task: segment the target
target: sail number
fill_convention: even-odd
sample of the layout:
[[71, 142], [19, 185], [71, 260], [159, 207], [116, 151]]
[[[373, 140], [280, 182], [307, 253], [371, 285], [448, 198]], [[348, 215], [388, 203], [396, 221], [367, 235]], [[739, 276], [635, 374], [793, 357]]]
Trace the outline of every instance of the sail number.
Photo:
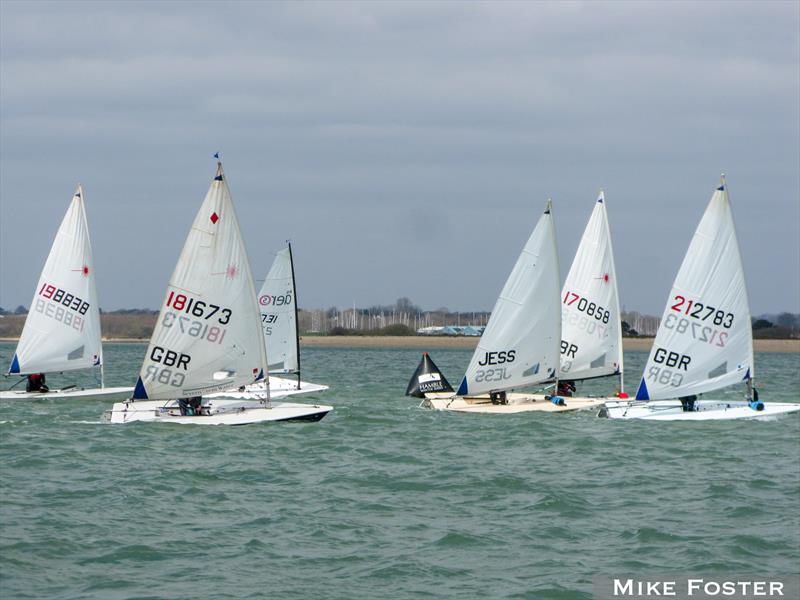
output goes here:
[[569, 307], [562, 307], [562, 325], [567, 324], [591, 335], [597, 334], [598, 339], [604, 340], [609, 334], [609, 326], [600, 323], [593, 318], [587, 316], [571, 310]]
[[85, 321], [81, 315], [74, 314], [63, 307], [55, 304], [51, 301], [46, 301], [41, 298], [37, 298], [35, 305], [34, 310], [56, 320], [73, 329], [80, 332], [84, 332]]
[[67, 308], [77, 312], [81, 315], [85, 315], [91, 305], [78, 297], [68, 293], [62, 289], [45, 282], [39, 291], [39, 295], [51, 300], [56, 303], [61, 304]]
[[162, 326], [166, 328], [171, 328], [177, 323], [181, 333], [209, 341], [209, 342], [221, 344], [226, 334], [226, 329], [197, 320], [193, 320], [188, 317], [183, 316], [170, 311], [166, 311], [162, 320]]
[[578, 350], [578, 346], [565, 340], [561, 340], [560, 345], [562, 358], [561, 365], [561, 372], [566, 373], [570, 371]]
[[292, 292], [288, 292], [283, 295], [272, 295], [266, 294], [259, 297], [259, 304], [263, 306], [270, 306], [268, 305], [279, 306], [290, 305], [292, 302]]
[[173, 308], [174, 310], [181, 311], [196, 317], [201, 317], [207, 320], [219, 313], [216, 320], [219, 324], [224, 325], [228, 323], [232, 314], [231, 310], [220, 306], [202, 301], [183, 294], [177, 294], [171, 290], [166, 302], [166, 306]]
[[733, 323], [734, 317], [733, 313], [729, 313], [716, 308], [691, 299], [687, 300], [683, 295], [674, 295], [674, 302], [671, 306], [672, 310], [686, 315], [699, 320], [706, 321], [713, 316], [712, 322], [716, 325], [720, 325], [727, 329], [731, 327]]
[[[515, 362], [516, 350], [499, 351], [485, 352], [483, 358], [478, 361], [478, 365], [483, 367]], [[475, 374], [474, 382], [498, 382], [512, 377], [507, 371], [506, 367], [496, 367], [492, 368], [479, 369]]]
[[583, 312], [589, 316], [594, 318], [598, 321], [605, 323], [609, 323], [610, 312], [603, 307], [571, 291], [567, 291], [563, 300], [563, 303], [568, 306], [574, 306], [578, 311]]
[[719, 347], [724, 347], [728, 337], [729, 333], [724, 331], [720, 331], [709, 326], [705, 326], [700, 323], [694, 322], [682, 317], [677, 317], [674, 313], [669, 313], [664, 320], [663, 326], [667, 329], [672, 329], [681, 334], [685, 333], [689, 331], [694, 339]]
[[680, 371], [688, 371], [688, 367], [691, 362], [691, 356], [677, 353], [658, 346], [654, 351], [652, 361], [657, 364], [651, 365], [648, 371], [647, 378], [663, 385], [669, 385], [673, 387], [679, 387], [683, 381], [683, 375]]
[[156, 381], [163, 384], [175, 387], [181, 387], [185, 380], [185, 374], [176, 369], [188, 370], [188, 365], [191, 360], [191, 356], [186, 354], [180, 353], [158, 346], [154, 346], [149, 357], [151, 361], [163, 365], [161, 368], [154, 364], [146, 365], [144, 380]]
[[515, 359], [516, 350], [509, 350], [505, 351], [501, 351], [485, 352], [483, 359], [479, 360], [478, 364], [482, 366], [502, 364], [508, 362], [513, 362]]
[[512, 376], [507, 371], [506, 367], [497, 367], [499, 368], [480, 369], [475, 374], [474, 380], [476, 383], [483, 382], [499, 382], [509, 378]]
[[276, 323], [278, 319], [279, 315], [273, 314], [261, 313], [262, 328], [266, 336], [272, 334], [272, 325]]

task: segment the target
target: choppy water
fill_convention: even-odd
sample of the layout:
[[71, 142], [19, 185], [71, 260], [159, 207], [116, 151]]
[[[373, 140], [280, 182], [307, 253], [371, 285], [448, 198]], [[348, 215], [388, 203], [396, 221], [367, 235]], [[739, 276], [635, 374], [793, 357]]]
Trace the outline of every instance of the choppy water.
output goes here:
[[[629, 572], [722, 572], [797, 573], [800, 553], [800, 417], [764, 422], [643, 423], [597, 419], [590, 413], [488, 416], [433, 413], [417, 408], [417, 402], [401, 395], [420, 355], [416, 350], [334, 349], [304, 348], [305, 379], [332, 385], [319, 399], [337, 408], [316, 424], [269, 424], [235, 428], [152, 425], [113, 426], [99, 420], [107, 404], [95, 401], [0, 403], [1, 490], [0, 521], [0, 595], [4, 598], [477, 598], [590, 599], [592, 576]], [[763, 399], [799, 400], [800, 354], [759, 354], [756, 358]], [[108, 385], [131, 385], [145, 346], [108, 344], [105, 351]], [[437, 350], [432, 356], [455, 385], [469, 358], [469, 350]], [[647, 355], [627, 353], [631, 389]], [[0, 365], [8, 364], [14, 345], [0, 343]]]

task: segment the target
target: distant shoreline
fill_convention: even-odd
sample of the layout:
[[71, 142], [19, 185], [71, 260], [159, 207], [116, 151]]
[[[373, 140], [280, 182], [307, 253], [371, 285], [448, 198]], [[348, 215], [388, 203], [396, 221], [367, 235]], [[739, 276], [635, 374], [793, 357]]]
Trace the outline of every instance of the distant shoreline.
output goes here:
[[[478, 337], [446, 336], [301, 336], [301, 347], [356, 348], [419, 349], [421, 350], [443, 348], [457, 349], [461, 348], [470, 349], [477, 345]], [[753, 349], [757, 352], [792, 353], [800, 353], [800, 339], [755, 339]], [[654, 338], [623, 338], [623, 349], [630, 351], [650, 351]], [[108, 343], [148, 343], [150, 339], [112, 338], [102, 340]], [[0, 338], [1, 342], [16, 342], [18, 338]]]
[[[414, 348], [423, 350], [431, 348], [460, 348], [473, 349], [477, 344], [479, 337], [443, 336], [302, 336], [300, 346], [313, 347], [376, 348]], [[755, 339], [754, 344], [754, 352], [800, 353], [800, 339]], [[623, 346], [626, 351], [649, 351], [655, 338], [641, 338], [623, 338]]]

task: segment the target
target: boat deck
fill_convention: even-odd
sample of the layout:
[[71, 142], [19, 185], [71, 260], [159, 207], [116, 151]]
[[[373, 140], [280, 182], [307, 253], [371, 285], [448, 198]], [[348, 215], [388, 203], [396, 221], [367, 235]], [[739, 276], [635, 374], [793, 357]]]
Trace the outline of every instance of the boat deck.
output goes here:
[[545, 394], [510, 393], [506, 394], [507, 404], [493, 404], [489, 395], [468, 396], [464, 397], [454, 395], [450, 393], [430, 393], [423, 400], [421, 406], [436, 410], [446, 410], [473, 413], [510, 414], [525, 412], [567, 412], [597, 407], [608, 401], [617, 399], [609, 397], [564, 397], [564, 405], [555, 405]]

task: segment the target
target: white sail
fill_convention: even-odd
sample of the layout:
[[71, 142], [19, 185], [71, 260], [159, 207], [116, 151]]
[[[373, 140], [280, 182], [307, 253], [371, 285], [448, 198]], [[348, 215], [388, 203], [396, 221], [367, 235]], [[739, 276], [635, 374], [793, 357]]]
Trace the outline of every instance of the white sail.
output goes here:
[[575, 380], [606, 376], [621, 373], [623, 364], [620, 316], [616, 273], [604, 195], [601, 191], [584, 232], [561, 294], [562, 313], [561, 378]]
[[637, 394], [637, 399], [650, 400], [682, 397], [715, 390], [754, 377], [751, 320], [741, 259], [727, 191], [723, 177], [722, 184], [714, 193], [693, 237], [672, 288]]
[[488, 323], [457, 392], [459, 396], [473, 395], [531, 385], [555, 379], [558, 372], [560, 352], [561, 328], [559, 293], [560, 289], [558, 261], [551, 204], [548, 200], [547, 208], [539, 220], [511, 272], [495, 305]]
[[297, 371], [299, 367], [297, 347], [296, 299], [291, 255], [291, 251], [288, 247], [278, 252], [258, 296], [261, 315], [261, 321], [270, 360], [269, 369], [270, 373], [292, 373]]
[[195, 218], [170, 281], [134, 392], [134, 399], [165, 399], [196, 396], [254, 382], [262, 372], [266, 359], [263, 335], [259, 327], [260, 318], [253, 281], [239, 226], [221, 164], [219, 162], [217, 172], [203, 203]]
[[9, 372], [21, 374], [42, 373], [80, 369], [102, 365], [101, 329], [95, 282], [95, 275], [82, 189], [79, 185], [59, 228], [39, 280]]

